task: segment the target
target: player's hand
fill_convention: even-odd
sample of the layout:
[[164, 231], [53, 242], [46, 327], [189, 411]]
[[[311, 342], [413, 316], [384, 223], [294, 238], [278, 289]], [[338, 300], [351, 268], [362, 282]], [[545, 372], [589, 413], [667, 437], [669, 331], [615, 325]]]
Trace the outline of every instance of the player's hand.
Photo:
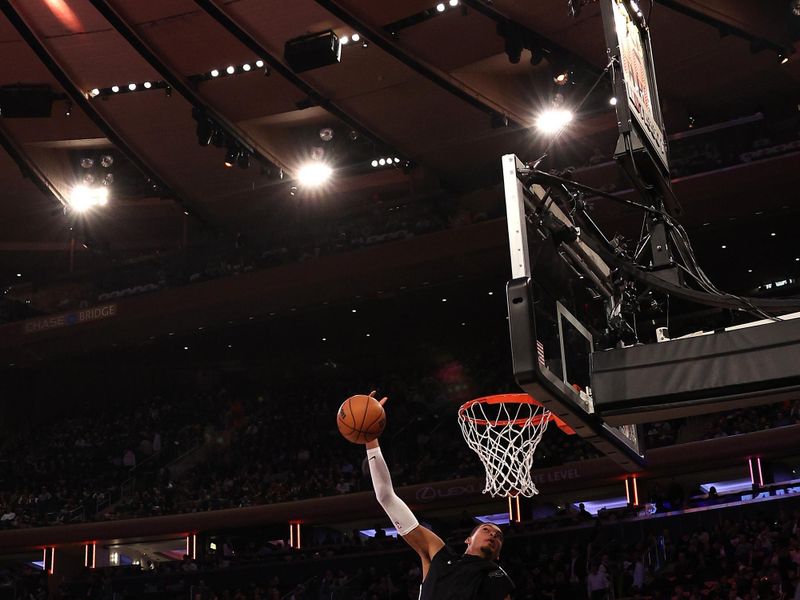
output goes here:
[[[374, 438], [376, 439], [370, 441], [366, 443], [366, 448], [369, 449], [379, 447], [379, 443], [378, 438]], [[385, 396], [378, 401], [382, 407], [387, 402], [389, 397]], [[369, 397], [375, 399], [376, 392], [378, 391], [374, 390], [369, 393]]]
[[[381, 406], [384, 406], [387, 401], [388, 401], [388, 397], [384, 396], [383, 398], [378, 401]], [[369, 397], [375, 399], [376, 399], [375, 396], [377, 392], [378, 391], [374, 390], [369, 393]]]

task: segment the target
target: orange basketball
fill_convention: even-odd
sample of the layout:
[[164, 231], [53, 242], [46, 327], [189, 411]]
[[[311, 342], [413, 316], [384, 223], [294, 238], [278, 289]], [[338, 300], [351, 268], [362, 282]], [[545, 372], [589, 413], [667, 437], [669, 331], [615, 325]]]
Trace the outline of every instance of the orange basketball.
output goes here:
[[383, 432], [386, 422], [385, 412], [381, 404], [375, 399], [366, 395], [354, 395], [345, 400], [338, 410], [337, 417], [338, 428], [343, 437], [352, 443], [363, 444], [375, 439]]

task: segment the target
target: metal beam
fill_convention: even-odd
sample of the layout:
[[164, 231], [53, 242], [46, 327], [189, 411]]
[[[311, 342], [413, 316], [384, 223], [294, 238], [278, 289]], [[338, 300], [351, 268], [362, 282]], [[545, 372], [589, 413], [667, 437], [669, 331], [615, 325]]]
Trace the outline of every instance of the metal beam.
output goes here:
[[67, 72], [51, 54], [41, 41], [38, 36], [27, 24], [22, 17], [11, 4], [10, 0], [0, 0], [0, 9], [19, 34], [72, 100], [103, 133], [139, 170], [146, 177], [150, 179], [161, 192], [174, 198], [178, 203], [191, 210], [201, 220], [205, 221], [198, 213], [197, 209], [192, 204], [175, 192], [173, 188], [145, 158], [125, 141], [123, 137], [115, 130], [87, 99], [82, 89], [77, 86]]
[[40, 169], [22, 149], [10, 135], [2, 125], [2, 119], [0, 119], [0, 144], [17, 165], [21, 172], [22, 176], [29, 179], [47, 196], [58, 202], [64, 206], [68, 205], [66, 199], [52, 182], [42, 169]]
[[524, 128], [525, 118], [521, 115], [511, 114], [511, 111], [502, 107], [485, 96], [446, 73], [424, 62], [408, 53], [391, 40], [380, 30], [369, 25], [357, 17], [351, 14], [331, 0], [313, 0], [318, 4], [342, 21], [366, 37], [371, 42], [417, 73], [468, 104], [494, 118], [508, 119], [508, 123]]
[[162, 60], [146, 41], [129, 25], [122, 15], [105, 0], [90, 0], [90, 2], [126, 41], [177, 91], [191, 104], [202, 111], [221, 128], [243, 148], [263, 161], [273, 164], [287, 173], [291, 170], [278, 158], [249, 137], [239, 127], [208, 105], [205, 101], [184, 78]]
[[[787, 56], [794, 52], [789, 29], [789, 15], [788, 2], [777, 3], [764, 0], [737, 2], [729, 0], [655, 0], [657, 3], [717, 29], [722, 33], [729, 33], [750, 42], [754, 51], [762, 49], [770, 49]], [[786, 25], [780, 30], [776, 30], [775, 24]]]
[[603, 73], [603, 69], [579, 56], [552, 40], [502, 13], [490, 3], [480, 0], [459, 0], [462, 4], [472, 9], [500, 25], [514, 25], [521, 33], [549, 56], [556, 56], [565, 60], [588, 74], [598, 77]]
[[255, 37], [240, 25], [231, 17], [213, 0], [194, 0], [204, 11], [244, 45], [284, 78], [307, 95], [314, 103], [327, 111], [354, 130], [358, 131], [367, 138], [388, 150], [393, 149], [394, 145], [387, 142], [361, 122], [347, 113], [333, 101], [325, 97], [317, 90], [298, 76], [268, 51], [264, 45], [257, 41]]

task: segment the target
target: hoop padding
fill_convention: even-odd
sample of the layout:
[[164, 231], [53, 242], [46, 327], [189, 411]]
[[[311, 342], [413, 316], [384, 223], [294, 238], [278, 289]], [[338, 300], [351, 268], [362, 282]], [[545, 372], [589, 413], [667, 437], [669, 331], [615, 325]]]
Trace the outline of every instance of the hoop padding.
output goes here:
[[460, 407], [458, 414], [459, 424], [468, 446], [478, 455], [486, 470], [486, 484], [483, 492], [495, 497], [521, 495], [529, 498], [539, 493], [532, 479], [532, 464], [535, 451], [553, 415], [550, 411], [526, 394], [505, 394], [471, 400]]

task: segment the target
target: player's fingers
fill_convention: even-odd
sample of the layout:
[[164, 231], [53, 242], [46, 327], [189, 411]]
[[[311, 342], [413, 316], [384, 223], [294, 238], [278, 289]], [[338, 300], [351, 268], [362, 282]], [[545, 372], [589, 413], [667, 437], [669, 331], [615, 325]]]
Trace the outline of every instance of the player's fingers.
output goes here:
[[385, 405], [385, 404], [388, 400], [388, 398], [389, 397], [385, 396], [379, 402], [381, 406]]
[[374, 397], [377, 392], [377, 390], [373, 390], [367, 395], [371, 398], [375, 398]]

